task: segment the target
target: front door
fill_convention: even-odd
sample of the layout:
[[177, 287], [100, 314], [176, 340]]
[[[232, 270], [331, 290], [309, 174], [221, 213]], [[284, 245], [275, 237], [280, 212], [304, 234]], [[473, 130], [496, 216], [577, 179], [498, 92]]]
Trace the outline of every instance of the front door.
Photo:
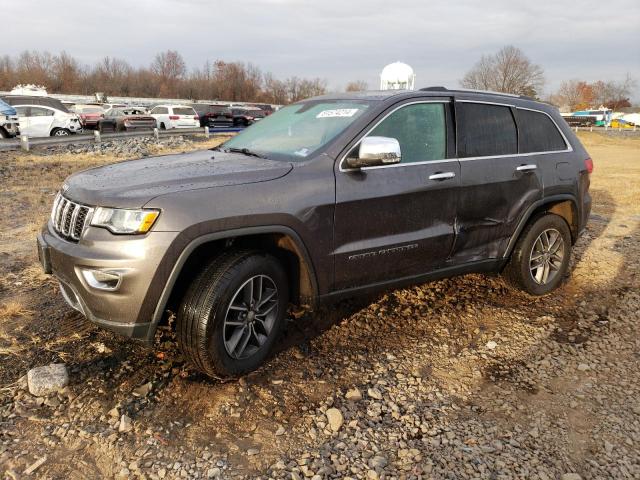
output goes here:
[[[343, 163], [336, 166], [336, 201], [334, 247], [335, 269], [335, 290], [341, 290], [419, 275], [443, 266], [453, 246], [456, 206], [456, 194], [460, 175], [459, 162], [447, 154], [447, 140], [450, 135], [449, 102], [409, 102], [391, 111], [366, 135], [396, 138], [401, 147], [401, 163], [392, 165], [351, 170]], [[357, 154], [358, 143], [349, 154]]]
[[25, 135], [32, 136], [29, 127], [29, 123], [30, 107], [24, 106], [19, 106], [15, 107], [16, 112], [19, 119], [19, 127], [21, 135]]

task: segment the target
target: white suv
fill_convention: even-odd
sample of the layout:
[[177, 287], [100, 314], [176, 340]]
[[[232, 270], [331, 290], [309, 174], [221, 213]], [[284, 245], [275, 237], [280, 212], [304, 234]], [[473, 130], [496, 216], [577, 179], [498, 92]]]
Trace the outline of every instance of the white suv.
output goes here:
[[50, 106], [33, 104], [21, 104], [19, 105], [14, 105], [19, 121], [21, 134], [33, 137], [64, 136], [82, 132], [82, 126], [78, 116]]
[[192, 107], [183, 105], [158, 105], [151, 110], [150, 114], [154, 119], [155, 117], [158, 128], [163, 129], [188, 128], [196, 128], [200, 126], [199, 116]]

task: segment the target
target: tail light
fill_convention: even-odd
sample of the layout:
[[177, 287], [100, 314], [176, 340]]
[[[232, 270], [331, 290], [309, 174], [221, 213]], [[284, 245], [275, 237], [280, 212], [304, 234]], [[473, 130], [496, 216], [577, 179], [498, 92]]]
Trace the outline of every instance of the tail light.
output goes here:
[[198, 117], [197, 115], [193, 117], [195, 121], [196, 120], [199, 120], [199, 115]]
[[587, 158], [584, 162], [586, 170], [587, 170], [588, 174], [591, 174], [593, 171], [594, 167], [593, 162], [591, 158]]
[[227, 118], [233, 118], [233, 115], [230, 113], [226, 113], [225, 116]]
[[177, 115], [170, 115], [169, 118], [171, 120], [178, 120], [181, 118]]

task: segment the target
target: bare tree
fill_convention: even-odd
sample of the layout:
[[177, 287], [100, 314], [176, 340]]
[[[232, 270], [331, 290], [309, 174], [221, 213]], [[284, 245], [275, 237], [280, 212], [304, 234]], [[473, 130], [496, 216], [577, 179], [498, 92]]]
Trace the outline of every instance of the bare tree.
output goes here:
[[578, 80], [571, 80], [562, 82], [559, 89], [556, 94], [552, 96], [552, 101], [560, 106], [566, 106], [573, 110], [580, 110], [604, 106], [613, 110], [617, 110], [626, 106], [630, 106], [629, 98], [637, 82], [628, 73], [625, 78], [617, 81], [613, 80], [607, 81], [599, 80], [592, 83]]
[[593, 87], [586, 82], [575, 79], [571, 80], [565, 81], [562, 82], [558, 91], [553, 100], [561, 106], [565, 106], [572, 110], [583, 109], [588, 108], [594, 101], [594, 94]]
[[258, 66], [241, 62], [207, 61], [202, 68], [189, 72], [181, 55], [177, 52], [169, 50], [158, 54], [149, 67], [133, 67], [123, 60], [111, 57], [105, 57], [91, 66], [84, 66], [65, 52], [55, 55], [46, 52], [26, 51], [15, 58], [7, 55], [0, 55], [0, 90], [9, 90], [20, 83], [44, 85], [51, 93], [78, 93], [87, 94], [103, 92], [110, 96], [122, 95], [127, 96], [187, 98], [196, 99], [217, 99], [285, 104], [309, 97], [326, 93], [327, 81], [319, 78], [306, 79], [294, 77], [283, 80], [276, 79], [272, 74], [263, 72]]
[[186, 75], [187, 71], [186, 64], [181, 54], [173, 50], [168, 50], [165, 52], [158, 53], [151, 65], [152, 72], [155, 73], [159, 80], [159, 94], [162, 96], [176, 96], [181, 79]]
[[605, 106], [614, 110], [629, 105], [629, 98], [636, 85], [636, 81], [628, 73], [623, 80], [615, 81], [598, 81], [593, 84], [594, 98], [596, 104]]
[[465, 75], [461, 81], [462, 87], [469, 88], [532, 96], [537, 96], [544, 84], [544, 76], [543, 69], [538, 65], [532, 63], [526, 55], [519, 48], [509, 45], [492, 55], [483, 55], [479, 61]]
[[24, 51], [18, 57], [15, 63], [15, 78], [16, 84], [29, 84], [40, 85], [48, 88], [52, 87], [53, 70], [54, 60], [52, 55], [48, 52]]
[[181, 54], [173, 50], [168, 50], [157, 54], [156, 55], [151, 65], [152, 71], [157, 75], [163, 78], [181, 78], [187, 73], [186, 64]]
[[0, 56], [0, 90], [9, 90], [15, 86], [14, 75], [14, 63], [9, 55]]
[[80, 91], [83, 83], [83, 78], [85, 73], [79, 62], [64, 51], [53, 58], [53, 65], [52, 67], [54, 76], [49, 86], [55, 91], [60, 91], [65, 89], [75, 91]]
[[346, 92], [351, 92], [366, 91], [368, 88], [368, 83], [362, 80], [356, 80], [358, 81], [353, 81], [348, 83], [345, 89]]

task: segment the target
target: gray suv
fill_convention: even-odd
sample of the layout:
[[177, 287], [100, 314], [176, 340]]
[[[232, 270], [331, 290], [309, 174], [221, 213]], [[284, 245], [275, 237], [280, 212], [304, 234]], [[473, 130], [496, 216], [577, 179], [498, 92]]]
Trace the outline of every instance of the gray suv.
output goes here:
[[193, 365], [209, 375], [234, 375], [255, 369], [265, 360], [284, 325], [289, 305], [313, 306], [343, 298], [471, 272], [501, 272], [510, 283], [533, 295], [544, 295], [557, 288], [567, 273], [571, 248], [586, 225], [592, 203], [588, 190], [593, 166], [588, 154], [554, 107], [524, 97], [432, 87], [419, 91], [384, 91], [316, 97], [285, 107], [215, 149], [122, 162], [70, 175], [55, 200], [50, 218], [37, 239], [43, 269], [57, 278], [66, 301], [95, 324], [151, 344], [157, 327], [174, 312], [180, 348]]

